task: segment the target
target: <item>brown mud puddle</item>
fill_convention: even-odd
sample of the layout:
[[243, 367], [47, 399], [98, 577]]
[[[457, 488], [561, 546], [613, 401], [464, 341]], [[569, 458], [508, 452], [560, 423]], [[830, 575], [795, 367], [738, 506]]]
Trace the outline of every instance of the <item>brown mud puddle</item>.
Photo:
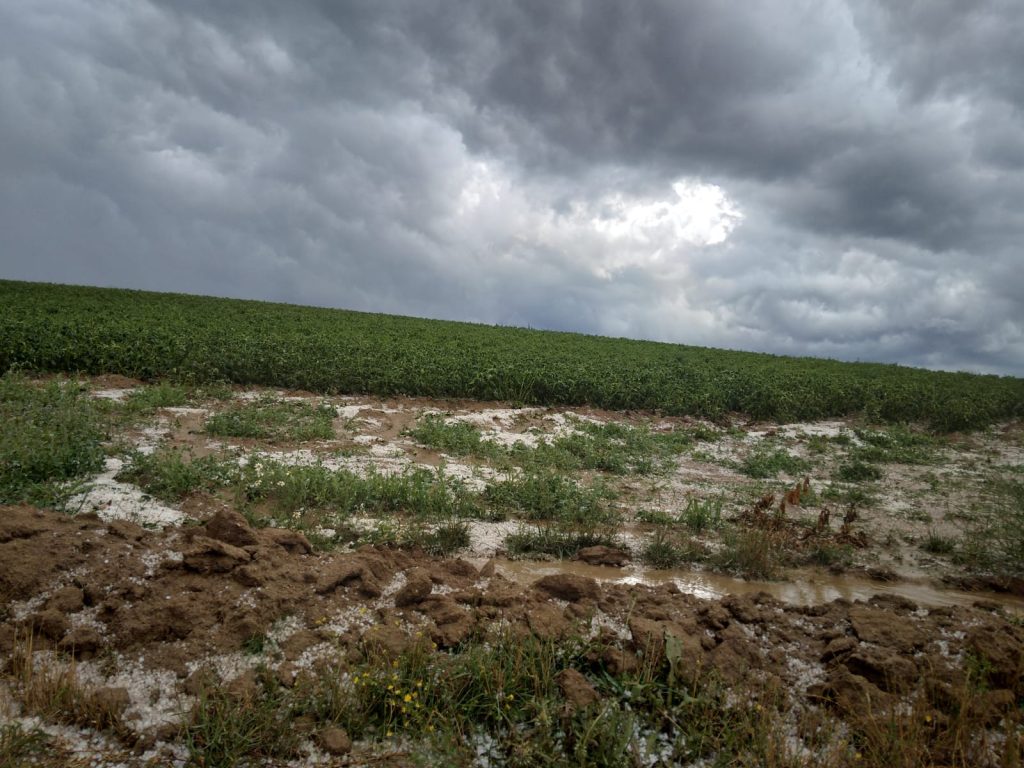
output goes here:
[[[878, 594], [908, 600], [926, 607], [970, 606], [980, 601], [999, 607], [1015, 615], [1024, 616], [1024, 598], [991, 591], [970, 591], [940, 588], [927, 583], [903, 580], [888, 582], [852, 575], [803, 570], [790, 573], [787, 581], [768, 581], [748, 580], [710, 572], [685, 569], [667, 569], [619, 568], [576, 561], [556, 561], [550, 562], [499, 558], [494, 560], [496, 570], [512, 582], [529, 584], [542, 577], [560, 574], [569, 574], [591, 578], [603, 584], [639, 585], [654, 587], [671, 584], [681, 592], [705, 599], [719, 599], [732, 595], [752, 596], [764, 593], [781, 602], [792, 605], [819, 605], [839, 599], [848, 601], [867, 600]], [[474, 560], [480, 565], [485, 560]]]

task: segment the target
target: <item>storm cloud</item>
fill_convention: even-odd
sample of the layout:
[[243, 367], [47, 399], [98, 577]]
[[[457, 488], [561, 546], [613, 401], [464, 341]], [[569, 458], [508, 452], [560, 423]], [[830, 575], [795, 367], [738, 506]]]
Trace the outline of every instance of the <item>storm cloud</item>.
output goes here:
[[1024, 366], [1024, 7], [1018, 2], [743, 2], [417, 2], [0, 0], [0, 277], [202, 293], [758, 350], [1023, 375]]

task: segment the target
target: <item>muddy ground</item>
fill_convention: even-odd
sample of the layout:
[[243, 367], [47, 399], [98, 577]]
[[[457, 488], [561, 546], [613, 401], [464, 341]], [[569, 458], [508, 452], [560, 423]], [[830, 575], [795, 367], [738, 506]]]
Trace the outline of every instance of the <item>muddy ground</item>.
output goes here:
[[[0, 508], [0, 719], [48, 734], [40, 765], [184, 765], [190, 756], [181, 736], [198, 700], [211, 685], [243, 699], [252, 691], [257, 670], [290, 689], [330, 669], [340, 675], [373, 652], [395, 657], [427, 638], [438, 655], [502, 634], [592, 641], [592, 668], [618, 676], [663, 663], [669, 646], [681, 685], [707, 674], [741, 691], [782, 691], [781, 713], [798, 756], [826, 720], [852, 732], [866, 716], [912, 715], [938, 734], [970, 713], [972, 758], [989, 765], [1019, 752], [1024, 684], [1024, 583], [1013, 577], [968, 576], [951, 554], [921, 544], [965, 537], [995, 475], [1018, 472], [1024, 458], [1020, 424], [941, 440], [925, 464], [887, 463], [848, 523], [851, 505], [835, 500], [850, 489], [835, 478], [842, 456], [829, 451], [861, 443], [855, 421], [778, 425], [748, 423], [708, 424], [685, 418], [407, 398], [320, 397], [309, 393], [235, 389], [230, 396], [157, 409], [111, 436], [106, 467], [59, 512], [19, 507]], [[577, 472], [578, 483], [604, 482], [613, 488], [618, 546], [586, 548], [568, 562], [508, 558], [504, 538], [524, 525], [520, 519], [470, 521], [468, 545], [448, 557], [431, 557], [416, 549], [360, 545], [328, 552], [313, 548], [305, 533], [328, 536], [332, 524], [252, 528], [228, 493], [197, 493], [178, 501], [161, 501], [119, 476], [133, 453], [181, 451], [191, 459], [223, 455], [240, 464], [268, 457], [283, 464], [395, 475], [425, 467], [478, 492], [518, 471], [474, 455], [452, 455], [415, 441], [408, 432], [427, 414], [477, 426], [486, 443], [532, 446], [578, 431], [580, 422], [617, 423], [661, 433], [698, 428], [714, 435], [674, 457], [667, 469], [652, 474]], [[698, 569], [655, 570], [642, 564], [639, 553], [660, 528], [650, 520], [713, 497], [731, 523], [792, 530], [799, 539], [844, 546], [844, 562], [783, 572], [774, 581], [751, 581]], [[308, 441], [212, 437], [203, 427], [211, 416], [235, 404], [269, 400], [328, 404], [335, 412], [332, 438]], [[335, 748], [317, 723], [301, 721], [302, 753], [292, 765], [411, 764], [408, 746], [376, 740]], [[77, 686], [107, 719], [91, 727], [31, 699], [32, 681], [56, 669], [72, 669]], [[747, 458], [769, 448], [808, 462], [799, 472], [754, 479], [739, 469]], [[120, 403], [144, 385], [117, 376], [85, 381], [92, 398]], [[583, 707], [594, 691], [586, 681], [565, 685], [565, 697]], [[371, 531], [383, 521], [352, 518], [345, 523]], [[710, 551], [722, 545], [712, 532], [696, 537]], [[789, 495], [785, 517], [772, 511]], [[814, 492], [791, 495], [802, 484]]]
[[[19, 506], [0, 510], [0, 655], [9, 660], [22, 651], [31, 632], [38, 665], [58, 651], [77, 659], [77, 680], [99, 691], [121, 718], [120, 738], [91, 736], [89, 730], [51, 726], [53, 754], [82, 765], [105, 759], [120, 764], [170, 764], [185, 760], [177, 735], [204, 677], [211, 675], [242, 697], [253, 683], [252, 670], [263, 664], [287, 687], [326, 664], [342, 669], [372, 647], [397, 656], [418, 637], [429, 637], [439, 653], [497, 629], [555, 639], [581, 634], [602, 640], [600, 663], [614, 674], [628, 672], [664, 654], [668, 637], [680, 642], [686, 674], [713, 673], [729, 683], [749, 685], [752, 680], [789, 693], [798, 728], [811, 727], [813, 713], [847, 720], [914, 701], [928, 722], [942, 723], [955, 713], [969, 680], [968, 659], [984, 659], [987, 688], [972, 703], [997, 747], [1024, 691], [1024, 627], [998, 605], [981, 600], [972, 606], [927, 608], [895, 595], [806, 606], [786, 604], [764, 593], [709, 600], [680, 592], [671, 581], [660, 586], [605, 584], [574, 574], [553, 574], [524, 585], [462, 559], [429, 558], [418, 552], [372, 548], [331, 555], [315, 554], [301, 533], [280, 529], [252, 529], [238, 513], [221, 512], [204, 525], [148, 530], [127, 521], [102, 522], [96, 514], [66, 515]], [[332, 758], [320, 750], [311, 731], [306, 760], [358, 761], [380, 752], [380, 745], [358, 745], [346, 758]], [[25, 717], [14, 682], [2, 692], [7, 718]], [[267, 638], [256, 653], [246, 646], [254, 637]]]

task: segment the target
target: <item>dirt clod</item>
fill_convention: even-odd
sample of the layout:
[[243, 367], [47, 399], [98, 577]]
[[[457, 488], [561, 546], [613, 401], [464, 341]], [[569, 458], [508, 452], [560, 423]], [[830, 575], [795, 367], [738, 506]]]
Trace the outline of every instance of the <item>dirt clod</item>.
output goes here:
[[256, 533], [241, 514], [235, 511], [227, 509], [221, 509], [208, 522], [205, 527], [208, 536], [212, 538], [240, 548], [257, 544], [259, 540]]
[[600, 700], [600, 695], [595, 688], [584, 675], [575, 669], [567, 668], [558, 673], [556, 680], [559, 688], [570, 706], [575, 710], [581, 710]]
[[579, 550], [574, 558], [592, 565], [604, 565], [616, 567], [620, 567], [626, 565], [630, 560], [630, 556], [628, 552], [622, 549], [600, 545], [588, 547]]
[[428, 572], [421, 569], [417, 569], [407, 574], [406, 583], [395, 595], [395, 606], [400, 608], [420, 603], [432, 592], [433, 583]]
[[556, 598], [573, 602], [585, 599], [596, 599], [599, 595], [599, 588], [597, 582], [592, 578], [571, 574], [554, 574], [540, 578], [533, 584], [535, 588]]
[[338, 727], [329, 727], [322, 730], [319, 734], [319, 740], [321, 745], [325, 751], [332, 755], [338, 756], [348, 754], [352, 749], [352, 741], [345, 729]]

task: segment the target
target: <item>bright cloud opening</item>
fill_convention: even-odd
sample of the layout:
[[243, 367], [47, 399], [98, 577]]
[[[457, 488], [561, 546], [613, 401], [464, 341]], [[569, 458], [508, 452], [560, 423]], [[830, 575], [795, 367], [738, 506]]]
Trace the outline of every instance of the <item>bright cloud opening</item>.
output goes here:
[[688, 245], [703, 246], [719, 244], [725, 241], [743, 218], [742, 213], [721, 187], [694, 179], [681, 179], [671, 185], [676, 199], [649, 201], [618, 195], [611, 196], [601, 201], [599, 214], [591, 218], [592, 227], [610, 239], [631, 241], [637, 244], [656, 246], [656, 253]]

